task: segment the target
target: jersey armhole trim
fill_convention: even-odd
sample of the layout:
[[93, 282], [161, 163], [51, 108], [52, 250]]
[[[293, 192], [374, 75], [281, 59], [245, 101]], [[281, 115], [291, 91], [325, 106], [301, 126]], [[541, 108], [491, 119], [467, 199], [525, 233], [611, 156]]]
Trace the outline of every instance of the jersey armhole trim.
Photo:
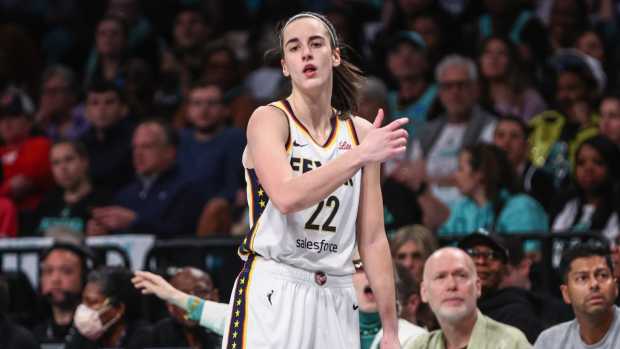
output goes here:
[[358, 136], [356, 131], [355, 126], [352, 119], [352, 116], [351, 116], [346, 119], [346, 120], [351, 138], [355, 145], [359, 145], [360, 144]]
[[288, 130], [288, 134], [287, 139], [285, 143], [285, 149], [287, 153], [290, 153], [292, 146], [291, 127], [289, 118], [285, 111], [281, 109], [282, 108], [274, 104], [269, 104], [266, 106], [269, 106], [274, 108], [280, 111], [284, 116], [287, 122]]

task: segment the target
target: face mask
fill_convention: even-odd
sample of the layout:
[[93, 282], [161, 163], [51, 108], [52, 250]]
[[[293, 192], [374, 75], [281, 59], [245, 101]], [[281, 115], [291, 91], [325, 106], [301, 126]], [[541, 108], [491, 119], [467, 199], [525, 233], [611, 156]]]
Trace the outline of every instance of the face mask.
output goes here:
[[98, 339], [115, 323], [120, 319], [121, 315], [120, 313], [106, 324], [105, 325], [101, 322], [100, 315], [110, 308], [106, 302], [100, 310], [95, 310], [81, 303], [77, 308], [74, 317], [74, 324], [78, 331], [85, 337], [93, 341]]

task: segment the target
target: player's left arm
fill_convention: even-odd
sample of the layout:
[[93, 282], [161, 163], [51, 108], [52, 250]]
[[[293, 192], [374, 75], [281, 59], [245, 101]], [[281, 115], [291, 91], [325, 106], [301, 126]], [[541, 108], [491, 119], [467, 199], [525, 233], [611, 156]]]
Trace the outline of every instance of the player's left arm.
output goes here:
[[[371, 163], [363, 167], [360, 200], [357, 221], [357, 239], [359, 252], [369, 281], [377, 300], [379, 313], [384, 332], [383, 343], [394, 342], [398, 343], [398, 330], [395, 297], [395, 287], [392, 260], [384, 225], [382, 197], [380, 186], [380, 163]], [[373, 126], [368, 122], [360, 118], [354, 118], [355, 127], [361, 140]]]

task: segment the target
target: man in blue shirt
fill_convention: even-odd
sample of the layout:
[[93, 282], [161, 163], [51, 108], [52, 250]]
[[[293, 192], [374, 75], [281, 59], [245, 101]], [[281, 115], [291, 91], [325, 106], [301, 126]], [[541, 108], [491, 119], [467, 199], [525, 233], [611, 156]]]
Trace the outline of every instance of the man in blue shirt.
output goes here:
[[120, 191], [114, 200], [117, 205], [101, 207], [93, 209], [93, 217], [88, 223], [86, 232], [90, 235], [98, 235], [118, 232], [152, 234], [160, 238], [193, 235], [196, 229], [196, 224], [204, 202], [196, 190], [196, 185], [181, 174], [176, 162], [178, 136], [170, 126], [159, 121], [146, 121], [139, 125], [134, 134], [132, 143], [133, 151], [133, 162], [136, 174], [136, 179]]
[[[214, 212], [208, 208], [225, 207], [225, 210], [217, 210], [218, 216], [230, 214], [235, 206], [238, 194], [243, 185], [243, 171], [241, 159], [246, 142], [244, 131], [238, 128], [228, 126], [228, 108], [223, 99], [223, 93], [219, 86], [208, 83], [198, 83], [190, 89], [187, 102], [187, 119], [191, 127], [181, 130], [178, 162], [183, 175], [199, 184], [200, 192], [206, 204], [206, 212]], [[207, 221], [215, 222], [214, 217], [208, 217]], [[200, 231], [206, 233], [205, 229], [212, 230], [201, 226]], [[227, 229], [224, 227], [219, 227], [214, 230]], [[246, 203], [241, 203], [237, 206], [243, 207]]]

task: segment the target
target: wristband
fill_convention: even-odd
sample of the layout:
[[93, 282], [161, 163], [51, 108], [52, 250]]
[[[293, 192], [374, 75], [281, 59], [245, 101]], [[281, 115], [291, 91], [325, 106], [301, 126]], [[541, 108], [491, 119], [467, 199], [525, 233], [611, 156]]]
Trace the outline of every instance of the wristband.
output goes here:
[[196, 322], [200, 321], [205, 301], [199, 298], [194, 296], [190, 296], [187, 301], [186, 308], [186, 313], [185, 318], [192, 321], [196, 321]]

